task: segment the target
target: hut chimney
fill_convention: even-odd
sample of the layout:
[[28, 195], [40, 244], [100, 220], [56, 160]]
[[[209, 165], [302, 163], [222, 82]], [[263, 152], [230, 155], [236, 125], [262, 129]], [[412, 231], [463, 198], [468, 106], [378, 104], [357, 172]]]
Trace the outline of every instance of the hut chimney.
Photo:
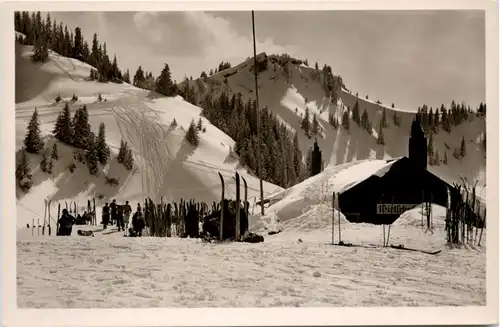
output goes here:
[[321, 171], [321, 167], [322, 155], [321, 150], [320, 150], [316, 139], [314, 143], [313, 148], [311, 161], [311, 176], [318, 175]]
[[408, 153], [410, 161], [414, 164], [416, 168], [427, 169], [427, 139], [424, 133], [419, 120], [413, 120], [411, 127], [411, 132], [409, 140], [409, 153]]

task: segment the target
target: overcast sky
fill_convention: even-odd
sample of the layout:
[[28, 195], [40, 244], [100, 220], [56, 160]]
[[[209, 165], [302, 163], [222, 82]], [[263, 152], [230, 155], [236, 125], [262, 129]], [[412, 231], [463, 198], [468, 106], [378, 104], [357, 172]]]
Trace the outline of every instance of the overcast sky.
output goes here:
[[[257, 52], [278, 53], [286, 52], [300, 59], [308, 58], [310, 66], [317, 61], [321, 67], [325, 64], [330, 65], [335, 72], [341, 75], [347, 87], [363, 95], [369, 94], [371, 99], [378, 99], [384, 102], [394, 102], [399, 108], [414, 109], [424, 103], [433, 106], [449, 103], [453, 100], [466, 101], [474, 106], [485, 99], [485, 44], [484, 13], [479, 11], [314, 11], [292, 12], [255, 12], [257, 42]], [[92, 36], [95, 31], [101, 41], [106, 41], [109, 54], [116, 53], [119, 65], [122, 70], [129, 68], [132, 76], [139, 65], [157, 76], [166, 62], [170, 66], [174, 79], [180, 81], [185, 75], [198, 77], [202, 70], [208, 71], [222, 61], [228, 61], [235, 65], [253, 54], [251, 19], [251, 12], [51, 12], [51, 17], [66, 24], [69, 28], [82, 27], [84, 38], [91, 44]]]

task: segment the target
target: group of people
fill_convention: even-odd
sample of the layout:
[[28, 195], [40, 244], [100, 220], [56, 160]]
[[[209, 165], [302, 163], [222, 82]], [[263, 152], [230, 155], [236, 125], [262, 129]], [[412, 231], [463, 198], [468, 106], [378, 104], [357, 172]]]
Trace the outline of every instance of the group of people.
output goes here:
[[[137, 211], [132, 215], [131, 227], [129, 228], [130, 217], [132, 213], [132, 208], [127, 200], [124, 205], [117, 204], [115, 198], [111, 204], [105, 203], [102, 209], [102, 221], [103, 229], [107, 229], [108, 225], [116, 224], [118, 231], [124, 231], [124, 236], [128, 236], [137, 237], [135, 236], [141, 237], [143, 230], [146, 226], [145, 220], [140, 203], [137, 206]], [[63, 209], [62, 214], [58, 221], [59, 227], [57, 231], [57, 236], [67, 236], [71, 235], [73, 225], [78, 224], [79, 220], [70, 214], [67, 209]], [[85, 212], [83, 217], [79, 217], [81, 221], [85, 221]]]
[[124, 235], [127, 236], [127, 230], [130, 236], [142, 236], [142, 231], [145, 227], [145, 221], [140, 204], [138, 204], [137, 209], [132, 218], [132, 225], [129, 229], [130, 217], [132, 210], [128, 200], [124, 205], [117, 204], [115, 198], [111, 204], [106, 203], [102, 209], [102, 219], [103, 229], [107, 229], [107, 226], [110, 225], [116, 224], [118, 231], [124, 231]]

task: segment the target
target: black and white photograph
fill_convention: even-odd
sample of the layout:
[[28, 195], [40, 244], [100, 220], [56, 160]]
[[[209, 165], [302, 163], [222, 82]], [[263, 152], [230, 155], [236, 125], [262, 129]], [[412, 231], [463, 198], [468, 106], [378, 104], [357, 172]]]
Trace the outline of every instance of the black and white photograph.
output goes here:
[[[492, 188], [492, 173], [498, 179], [498, 166], [487, 167], [487, 147], [496, 158], [499, 150], [488, 145], [487, 130], [498, 146], [498, 122], [490, 118], [498, 103], [487, 102], [487, 21], [485, 9], [367, 10], [288, 10], [283, 4], [279, 10], [167, 10], [128, 10], [118, 2], [101, 11], [92, 10], [90, 1], [87, 10], [30, 5], [31, 10], [11, 4], [9, 26], [12, 36], [13, 69], [13, 125], [9, 151], [15, 165], [9, 172], [16, 187], [4, 204], [12, 207], [11, 225], [15, 225], [15, 306], [20, 309], [270, 308], [486, 307], [489, 291], [497, 297], [499, 291], [487, 288], [487, 266], [498, 275], [498, 259], [486, 260], [498, 244], [498, 188]], [[478, 322], [498, 322], [498, 308], [488, 308], [495, 311], [491, 316], [476, 317]]]

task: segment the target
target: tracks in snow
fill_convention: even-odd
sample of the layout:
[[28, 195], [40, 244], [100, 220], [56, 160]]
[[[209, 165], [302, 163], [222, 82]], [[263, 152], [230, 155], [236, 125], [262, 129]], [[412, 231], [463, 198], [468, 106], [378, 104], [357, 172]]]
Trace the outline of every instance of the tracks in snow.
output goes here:
[[142, 180], [143, 194], [157, 201], [158, 201], [159, 194], [163, 194], [162, 190], [164, 182], [167, 178], [172, 160], [170, 150], [166, 141], [171, 129], [165, 130], [164, 126], [154, 121], [147, 116], [154, 112], [146, 106], [138, 104], [129, 104], [115, 107], [111, 109], [115, 116], [122, 138], [128, 142], [134, 151], [135, 162], [142, 166]]

